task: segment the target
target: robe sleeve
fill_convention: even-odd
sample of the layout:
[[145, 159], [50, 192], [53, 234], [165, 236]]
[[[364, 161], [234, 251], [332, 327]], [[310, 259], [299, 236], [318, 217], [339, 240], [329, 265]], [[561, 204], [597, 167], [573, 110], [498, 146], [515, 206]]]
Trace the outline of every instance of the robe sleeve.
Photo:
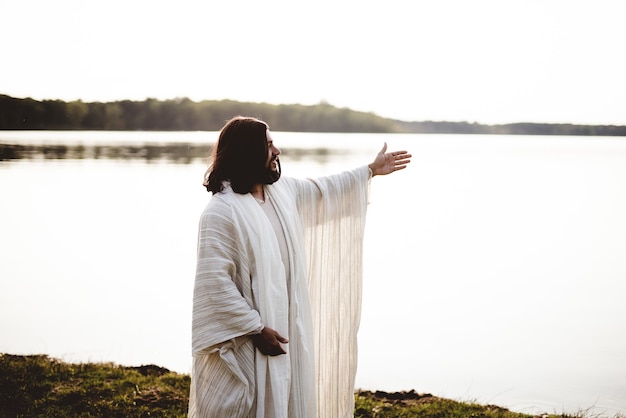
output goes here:
[[352, 417], [354, 409], [354, 387], [357, 364], [357, 334], [360, 322], [362, 287], [362, 253], [366, 211], [368, 203], [370, 172], [366, 165], [351, 171], [316, 179], [296, 180], [291, 186], [296, 194], [298, 210], [303, 224], [308, 268], [308, 285], [310, 294], [315, 338], [317, 393], [320, 417]]
[[241, 232], [234, 221], [231, 208], [214, 195], [201, 217], [198, 236], [197, 262], [193, 301], [192, 328], [192, 350], [194, 354], [231, 339], [257, 331], [262, 325], [259, 313], [254, 309], [250, 289], [246, 287], [246, 279], [249, 283], [250, 274], [247, 268], [248, 263]]
[[317, 224], [328, 222], [344, 217], [350, 217], [356, 214], [361, 215], [368, 198], [371, 173], [367, 165], [356, 169], [324, 177], [303, 179], [288, 178], [289, 187], [296, 196], [296, 202], [301, 220], [305, 228], [310, 228]]

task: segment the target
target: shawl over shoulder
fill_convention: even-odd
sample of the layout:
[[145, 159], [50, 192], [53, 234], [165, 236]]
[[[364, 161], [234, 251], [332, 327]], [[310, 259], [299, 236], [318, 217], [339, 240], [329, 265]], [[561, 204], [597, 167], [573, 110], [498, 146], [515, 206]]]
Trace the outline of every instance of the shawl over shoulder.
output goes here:
[[[291, 294], [287, 295], [285, 275], [276, 237], [268, 220], [251, 195], [238, 195], [229, 189], [212, 197], [201, 218], [198, 241], [198, 260], [194, 293], [192, 348], [194, 356], [189, 416], [276, 417], [347, 417], [353, 415], [357, 349], [356, 336], [359, 326], [361, 303], [362, 245], [368, 196], [369, 174], [367, 166], [343, 173], [314, 180], [283, 178], [265, 189], [266, 195], [275, 207], [286, 237], [290, 260]], [[287, 355], [272, 357], [262, 355], [254, 347], [250, 335], [265, 324], [288, 336]]]

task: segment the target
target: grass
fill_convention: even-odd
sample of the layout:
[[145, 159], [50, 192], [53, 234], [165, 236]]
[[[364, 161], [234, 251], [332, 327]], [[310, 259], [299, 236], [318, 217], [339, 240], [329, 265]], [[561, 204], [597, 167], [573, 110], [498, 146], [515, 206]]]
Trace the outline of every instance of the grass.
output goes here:
[[0, 356], [0, 417], [149, 417], [186, 417], [190, 377], [186, 375], [177, 374], [156, 366], [126, 367], [110, 364], [87, 363], [83, 364], [68, 364], [44, 355], [22, 356], [4, 354]]
[[[590, 410], [584, 410], [573, 413], [563, 414], [549, 414], [531, 415], [514, 412], [496, 405], [484, 405], [469, 401], [457, 401], [433, 396], [429, 394], [419, 394], [413, 391], [389, 393], [380, 391], [373, 392], [365, 391], [357, 391], [355, 395], [355, 417], [364, 418], [379, 418], [383, 417], [406, 418], [459, 418], [463, 417], [490, 418], [604, 418], [609, 416], [594, 413]], [[616, 415], [612, 418], [626, 418], [622, 415]]]
[[[126, 418], [141, 417], [186, 417], [189, 391], [190, 377], [153, 365], [129, 367], [106, 363], [93, 363], [71, 364], [43, 355], [31, 355], [27, 356], [0, 354], [0, 417], [122, 417]], [[409, 418], [458, 418], [473, 417], [496, 418], [529, 418], [533, 416], [513, 412], [498, 406], [456, 401], [414, 392], [382, 392], [356, 391], [355, 396], [355, 418], [379, 418], [386, 417]], [[541, 415], [542, 418], [600, 418], [587, 410], [570, 415]], [[619, 414], [613, 418], [626, 418]]]

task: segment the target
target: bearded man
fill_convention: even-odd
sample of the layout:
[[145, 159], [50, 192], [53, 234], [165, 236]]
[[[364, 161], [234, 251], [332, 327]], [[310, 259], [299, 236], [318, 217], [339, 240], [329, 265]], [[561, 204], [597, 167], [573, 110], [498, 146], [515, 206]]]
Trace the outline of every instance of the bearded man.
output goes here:
[[224, 126], [212, 154], [212, 164], [205, 176], [205, 186], [213, 195], [200, 218], [192, 324], [192, 376], [189, 417], [209, 417], [336, 418], [353, 416], [356, 366], [356, 336], [360, 320], [362, 264], [362, 245], [370, 177], [405, 169], [412, 156], [405, 151], [386, 153], [386, 143], [371, 164], [335, 175], [307, 180], [281, 177], [278, 149], [265, 122], [249, 117], [234, 117]]

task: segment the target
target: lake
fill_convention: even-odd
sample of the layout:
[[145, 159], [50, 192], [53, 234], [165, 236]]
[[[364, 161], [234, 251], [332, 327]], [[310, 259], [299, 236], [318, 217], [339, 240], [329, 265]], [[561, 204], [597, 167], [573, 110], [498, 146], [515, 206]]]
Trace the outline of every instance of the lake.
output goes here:
[[[407, 149], [415, 156], [409, 168], [392, 176], [373, 178], [366, 229], [363, 307], [356, 388], [392, 391], [412, 389], [454, 399], [497, 404], [523, 413], [574, 412], [590, 408], [597, 413], [626, 412], [626, 138], [509, 136], [322, 134], [273, 132], [274, 141], [282, 151], [283, 176], [316, 177], [369, 163], [386, 140], [391, 150]], [[198, 218], [210, 196], [201, 185], [209, 145], [218, 137], [216, 132], [0, 132], [3, 159], [0, 163], [0, 255], [0, 353], [49, 355], [68, 361], [109, 361], [126, 365], [156, 364], [185, 374], [190, 372], [190, 321]]]

